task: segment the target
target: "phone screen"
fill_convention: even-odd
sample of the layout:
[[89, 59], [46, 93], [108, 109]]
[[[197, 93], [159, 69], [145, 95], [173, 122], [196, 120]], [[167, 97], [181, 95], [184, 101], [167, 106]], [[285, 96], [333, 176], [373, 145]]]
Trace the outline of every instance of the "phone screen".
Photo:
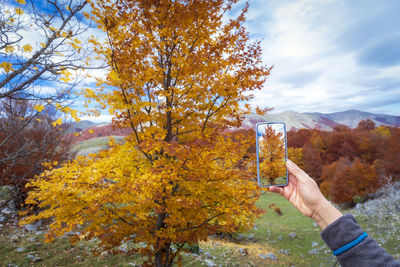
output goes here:
[[257, 169], [258, 183], [260, 187], [279, 186], [284, 186], [288, 184], [288, 174], [286, 166], [287, 156], [286, 126], [284, 122], [265, 122], [256, 124], [257, 162]]

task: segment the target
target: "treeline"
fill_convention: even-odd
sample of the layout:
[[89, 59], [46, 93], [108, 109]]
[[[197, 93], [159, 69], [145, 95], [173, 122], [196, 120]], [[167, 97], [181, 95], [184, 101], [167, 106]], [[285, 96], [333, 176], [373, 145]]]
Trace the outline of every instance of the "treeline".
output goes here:
[[331, 131], [323, 131], [315, 129], [302, 129], [288, 132], [288, 156], [305, 170], [309, 175], [315, 179], [324, 195], [336, 203], [343, 203], [356, 201], [368, 194], [376, 191], [388, 182], [400, 180], [400, 128], [383, 126], [376, 127], [375, 123], [369, 119], [361, 122], [354, 130], [342, 125], [337, 126]]

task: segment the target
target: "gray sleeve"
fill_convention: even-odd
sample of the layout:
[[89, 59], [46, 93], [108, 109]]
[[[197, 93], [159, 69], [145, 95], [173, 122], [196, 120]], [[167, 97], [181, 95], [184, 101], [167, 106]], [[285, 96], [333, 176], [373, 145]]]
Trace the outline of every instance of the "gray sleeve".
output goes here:
[[[374, 239], [368, 236], [368, 237], [353, 247], [337, 256], [337, 259], [341, 266], [350, 266], [354, 267], [359, 266], [381, 266], [390, 267], [394, 266], [399, 267], [400, 263], [397, 261], [382, 248], [379, 245]], [[321, 237], [330, 248], [334, 251], [351, 242], [360, 236], [364, 232], [357, 223], [355, 218], [350, 214], [346, 214], [338, 219], [321, 232]]]

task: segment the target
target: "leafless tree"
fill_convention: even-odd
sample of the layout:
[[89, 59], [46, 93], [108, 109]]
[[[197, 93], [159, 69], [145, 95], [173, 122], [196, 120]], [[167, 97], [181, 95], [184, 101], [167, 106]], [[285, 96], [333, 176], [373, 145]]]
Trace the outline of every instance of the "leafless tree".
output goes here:
[[[74, 89], [83, 77], [73, 73], [85, 68], [89, 59], [89, 49], [86, 42], [80, 41], [91, 26], [84, 17], [83, 10], [87, 4], [86, 0], [53, 0], [37, 1], [33, 0], [19, 1], [0, 0], [0, 168], [0, 186], [4, 184], [11, 184], [21, 188], [30, 177], [24, 177], [40, 170], [41, 163], [49, 159], [50, 155], [56, 153], [58, 148], [54, 147], [60, 137], [56, 131], [62, 131], [63, 127], [54, 128], [50, 122], [56, 115], [54, 105], [59, 104], [65, 107], [71, 103]], [[36, 156], [38, 164], [24, 174], [15, 170], [21, 167], [21, 163], [31, 164], [29, 160]], [[44, 107], [44, 111], [40, 112], [32, 107], [39, 104]], [[41, 133], [33, 138], [33, 134]]]
[[0, 120], [0, 140], [10, 136], [9, 141], [0, 148], [0, 186], [9, 185], [13, 188], [9, 193], [11, 195], [7, 200], [0, 203], [0, 210], [12, 201], [17, 205], [23, 203], [27, 190], [24, 185], [47, 168], [41, 164], [45, 162], [62, 162], [73, 157], [74, 153], [70, 151], [71, 137], [65, 136], [65, 131], [68, 126], [64, 125], [53, 127], [53, 122], [57, 115], [56, 110], [48, 108], [36, 116], [34, 120], [25, 127], [25, 118], [32, 117], [33, 108], [31, 102], [24, 100], [14, 100], [8, 99], [3, 101], [0, 110], [4, 115]]

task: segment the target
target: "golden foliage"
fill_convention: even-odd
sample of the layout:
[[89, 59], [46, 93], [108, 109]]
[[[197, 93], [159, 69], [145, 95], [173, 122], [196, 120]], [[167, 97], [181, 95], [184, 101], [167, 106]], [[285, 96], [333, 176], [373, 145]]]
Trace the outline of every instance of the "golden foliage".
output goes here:
[[259, 169], [261, 177], [260, 178], [262, 184], [267, 184], [271, 185], [275, 184], [275, 179], [279, 177], [286, 177], [286, 165], [285, 144], [285, 140], [282, 132], [278, 132], [274, 131], [272, 127], [266, 127], [263, 135], [259, 144], [259, 156], [260, 158]]
[[163, 266], [170, 266], [185, 243], [195, 243], [218, 231], [230, 232], [249, 228], [261, 210], [254, 206], [259, 194], [255, 179], [254, 167], [247, 163], [255, 157], [245, 157], [248, 149], [252, 144], [244, 134], [230, 132], [227, 128], [240, 126], [243, 117], [249, 110], [240, 104], [253, 98], [249, 92], [260, 89], [271, 69], [262, 65], [260, 43], [249, 43], [249, 38], [243, 26], [247, 5], [237, 19], [224, 23], [223, 14], [229, 10], [236, 1], [147, 1], [90, 1], [92, 8], [92, 16], [107, 35], [107, 42], [92, 40], [95, 50], [109, 65], [108, 76], [98, 82], [98, 90], [86, 89], [81, 92], [89, 101], [96, 101], [101, 108], [107, 108], [112, 115], [115, 127], [132, 128], [132, 134], [126, 137], [124, 144], [116, 144], [111, 140], [109, 149], [84, 157], [80, 157], [60, 168], [43, 173], [40, 178], [30, 184], [34, 187], [27, 201], [46, 209], [40, 213], [25, 219], [24, 224], [43, 218], [52, 218], [51, 230], [47, 236], [48, 241], [80, 225], [85, 234], [74, 239], [98, 237], [105, 250], [118, 245], [123, 241], [143, 242], [143, 246], [132, 249], [147, 257], [148, 261]]

